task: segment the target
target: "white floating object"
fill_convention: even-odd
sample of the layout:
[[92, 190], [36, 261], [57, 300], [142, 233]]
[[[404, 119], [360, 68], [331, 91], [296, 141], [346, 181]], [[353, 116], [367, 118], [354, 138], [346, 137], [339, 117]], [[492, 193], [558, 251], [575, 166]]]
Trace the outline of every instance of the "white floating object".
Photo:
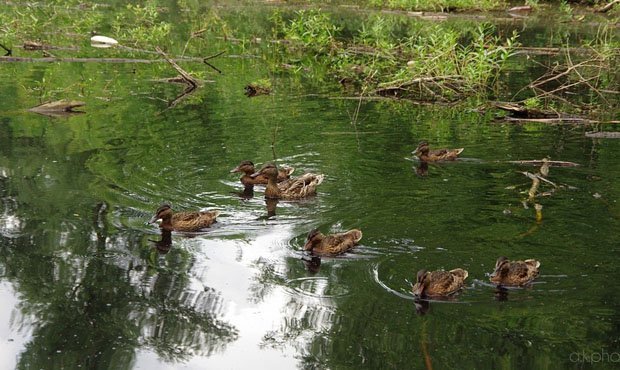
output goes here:
[[100, 35], [96, 35], [96, 36], [91, 37], [91, 46], [99, 48], [107, 48], [115, 46], [118, 44], [118, 41], [112, 38], [105, 36]]

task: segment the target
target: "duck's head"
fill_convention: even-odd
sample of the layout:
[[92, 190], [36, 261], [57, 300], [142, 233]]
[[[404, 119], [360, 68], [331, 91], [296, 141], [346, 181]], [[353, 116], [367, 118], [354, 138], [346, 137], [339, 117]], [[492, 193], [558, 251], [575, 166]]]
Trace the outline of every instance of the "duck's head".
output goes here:
[[424, 269], [418, 271], [416, 278], [416, 282], [413, 287], [413, 293], [415, 296], [422, 297], [424, 293], [424, 291], [428, 285], [430, 281], [430, 274]]
[[244, 160], [246, 161], [239, 162], [241, 163], [236, 167], [229, 172], [232, 173], [241, 172], [243, 173], [252, 175], [255, 171], [254, 163], [248, 160]]
[[150, 219], [148, 223], [162, 222], [163, 221], [171, 218], [173, 212], [171, 206], [168, 204], [162, 204], [156, 211], [155, 215]]
[[318, 230], [320, 229], [313, 229], [308, 233], [306, 241], [303, 248], [306, 251], [312, 251], [316, 243], [320, 242], [322, 238], [322, 233]]
[[414, 151], [413, 154], [417, 156], [418, 155], [426, 153], [428, 153], [430, 149], [429, 150], [429, 145], [427, 141], [423, 140], [422, 142], [421, 140], [417, 147]]
[[277, 179], [278, 171], [278, 170], [275, 164], [271, 163], [266, 163], [259, 171], [252, 174], [251, 177], [254, 178], [263, 175], [267, 176], [269, 178], [276, 177]]
[[499, 272], [505, 264], [509, 263], [508, 257], [502, 256], [497, 259], [493, 273], [492, 272], [491, 277], [496, 276], [500, 273]]

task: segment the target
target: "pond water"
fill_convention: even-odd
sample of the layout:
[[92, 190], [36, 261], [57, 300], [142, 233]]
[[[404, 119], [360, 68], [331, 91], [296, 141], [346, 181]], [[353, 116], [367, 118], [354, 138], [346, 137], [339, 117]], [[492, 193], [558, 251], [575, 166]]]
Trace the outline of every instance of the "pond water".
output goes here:
[[[0, 362], [7, 368], [284, 368], [306, 367], [351, 368], [612, 368], [620, 362], [619, 273], [616, 263], [620, 247], [620, 140], [586, 138], [593, 126], [503, 123], [473, 110], [387, 101], [362, 101], [357, 122], [351, 122], [359, 101], [340, 98], [339, 86], [284, 73], [272, 76], [274, 95], [248, 98], [243, 94], [244, 85], [266, 75], [266, 65], [258, 58], [223, 57], [213, 62], [222, 70], [193, 97], [171, 109], [167, 105], [183, 88], [154, 82], [161, 70], [155, 65], [79, 64], [3, 64], [0, 70], [0, 292]], [[237, 174], [228, 173], [242, 160], [271, 161], [326, 175], [316, 197], [297, 202], [283, 202], [268, 210], [261, 188], [255, 187], [253, 197], [243, 196]], [[175, 233], [166, 241], [155, 225], [144, 225], [162, 201], [171, 203], [176, 210], [216, 209], [221, 211], [217, 224], [205, 233]], [[450, 269], [458, 267], [469, 271], [465, 289], [452, 300], [414, 302], [410, 287], [419, 269]], [[304, 264], [301, 249], [308, 231], [318, 226], [325, 233], [360, 228], [364, 235], [358, 248], [340, 257], [322, 258], [319, 268]], [[516, 259], [536, 258], [541, 261], [541, 275], [532, 286], [499, 294], [487, 279], [500, 255]], [[61, 91], [78, 86], [85, 113], [57, 119], [26, 111], [38, 103], [45, 88]], [[579, 163], [577, 167], [552, 167], [548, 178], [559, 187], [541, 184], [542, 219], [537, 221], [533, 203], [526, 200], [531, 181], [521, 173], [538, 169], [509, 162], [544, 158]], [[425, 172], [410, 154], [422, 138], [437, 147], [465, 147], [462, 161], [429, 165]]]

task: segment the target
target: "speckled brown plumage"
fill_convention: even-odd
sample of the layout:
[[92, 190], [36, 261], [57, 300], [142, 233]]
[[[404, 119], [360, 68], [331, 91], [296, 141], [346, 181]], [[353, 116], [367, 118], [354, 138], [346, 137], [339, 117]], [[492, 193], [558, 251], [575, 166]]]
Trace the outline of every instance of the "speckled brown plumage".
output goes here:
[[[239, 165], [229, 172], [234, 173], [239, 172], [244, 174], [240, 179], [241, 183], [246, 186], [255, 185], [263, 185], [268, 183], [268, 177], [264, 175], [257, 176], [253, 178], [251, 175], [255, 173], [255, 167], [252, 161], [242, 161]], [[279, 182], [284, 181], [290, 178], [290, 176], [295, 169], [291, 167], [282, 167], [278, 172], [277, 181]]]
[[148, 223], [160, 222], [159, 227], [164, 230], [173, 231], [195, 232], [208, 227], [216, 222], [219, 211], [180, 212], [174, 213], [169, 204], [164, 204], [158, 208], [155, 214]]
[[362, 234], [361, 230], [353, 229], [343, 233], [324, 235], [317, 229], [313, 229], [308, 235], [303, 249], [317, 255], [321, 255], [332, 256], [341, 254], [346, 252], [353, 248], [362, 238]]
[[298, 177], [289, 179], [279, 183], [277, 183], [277, 177], [278, 171], [276, 166], [271, 163], [267, 163], [257, 172], [252, 175], [253, 178], [263, 175], [267, 176], [268, 182], [265, 191], [265, 198], [292, 200], [299, 199], [316, 194], [316, 187], [321, 184], [325, 175], [319, 174], [306, 173]]
[[494, 272], [490, 275], [490, 281], [495, 284], [503, 286], [521, 286], [526, 285], [536, 278], [539, 274], [540, 262], [531, 258], [524, 261], [511, 261], [504, 257], [499, 257], [496, 263]]
[[451, 295], [461, 289], [464, 285], [464, 281], [468, 275], [468, 271], [458, 268], [448, 271], [431, 271], [421, 270], [417, 272], [416, 282], [413, 287], [413, 293], [418, 297], [438, 297]]
[[428, 142], [424, 141], [421, 141], [418, 146], [413, 153], [415, 155], [421, 160], [419, 161], [427, 162], [446, 161], [450, 161], [455, 160], [464, 149], [465, 148], [451, 149], [446, 149], [430, 150]]

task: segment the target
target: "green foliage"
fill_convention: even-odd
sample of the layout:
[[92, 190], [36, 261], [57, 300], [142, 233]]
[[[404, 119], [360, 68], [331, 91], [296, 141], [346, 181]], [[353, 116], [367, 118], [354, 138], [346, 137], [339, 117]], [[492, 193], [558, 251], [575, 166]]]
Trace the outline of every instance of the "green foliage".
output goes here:
[[169, 35], [171, 26], [169, 23], [158, 20], [159, 12], [155, 1], [148, 1], [143, 6], [130, 4], [126, 5], [127, 12], [122, 12], [117, 15], [113, 27], [114, 33], [119, 37], [127, 41], [136, 44], [149, 44], [151, 45], [160, 43]]
[[369, 5], [377, 7], [386, 7], [394, 9], [413, 10], [419, 11], [423, 10], [430, 11], [439, 11], [443, 12], [459, 10], [489, 10], [496, 9], [504, 3], [500, 0], [369, 0]]
[[572, 16], [573, 12], [573, 10], [569, 3], [565, 0], [560, 1], [559, 10], [564, 14], [568, 16]]
[[526, 0], [525, 3], [525, 5], [527, 5], [535, 9], [539, 7], [540, 5], [540, 4], [539, 0]]
[[328, 15], [320, 10], [302, 10], [295, 13], [297, 17], [293, 19], [287, 24], [284, 25], [283, 31], [287, 39], [299, 42], [308, 48], [318, 52], [324, 52], [330, 49], [335, 41], [334, 36], [340, 29], [333, 23]]
[[[363, 91], [392, 84], [396, 85], [420, 78], [435, 78], [439, 80], [447, 78], [444, 82], [434, 83], [431, 89], [417, 98], [426, 99], [454, 99], [477, 92], [482, 92], [487, 85], [492, 82], [511, 54], [511, 50], [517, 38], [517, 33], [505, 40], [493, 35], [495, 29], [487, 24], [473, 28], [450, 29], [442, 25], [424, 24], [416, 29], [409, 29], [407, 33], [412, 36], [397, 37], [396, 25], [382, 16], [374, 16], [362, 23], [358, 30], [349, 41], [343, 41], [335, 52], [337, 32], [343, 27], [329, 23], [331, 18], [322, 12], [298, 12], [296, 18], [283, 25], [287, 39], [301, 41], [305, 49], [314, 51], [323, 65], [341, 78], [356, 80], [360, 83]], [[272, 17], [277, 20], [276, 27], [280, 27], [281, 15]], [[293, 54], [297, 49], [289, 48], [285, 50]], [[316, 53], [329, 49], [331, 54]]]
[[533, 97], [526, 99], [523, 103], [526, 109], [540, 109], [542, 106], [543, 105], [541, 99], [537, 97]]

